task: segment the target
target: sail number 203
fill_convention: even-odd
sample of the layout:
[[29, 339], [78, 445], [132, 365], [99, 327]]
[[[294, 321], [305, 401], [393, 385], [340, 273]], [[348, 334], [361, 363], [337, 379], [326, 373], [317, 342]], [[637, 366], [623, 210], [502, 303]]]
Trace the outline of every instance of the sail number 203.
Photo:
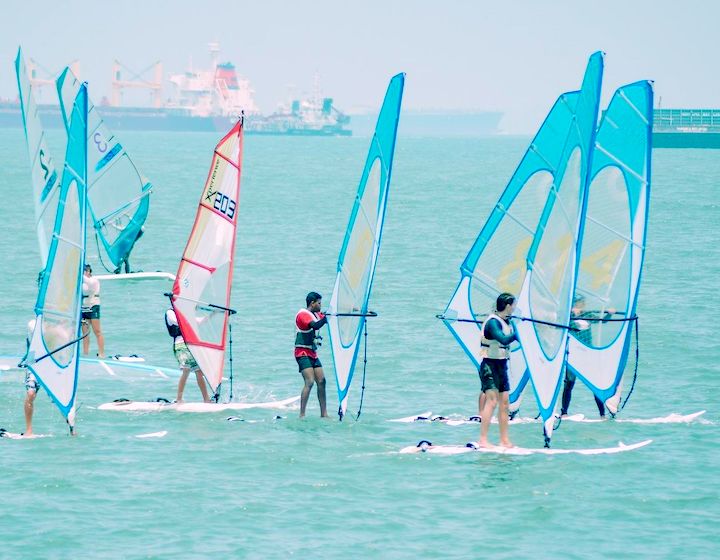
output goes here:
[[229, 219], [233, 219], [236, 209], [236, 202], [221, 192], [215, 193], [215, 198], [213, 208], [222, 213], [226, 215]]

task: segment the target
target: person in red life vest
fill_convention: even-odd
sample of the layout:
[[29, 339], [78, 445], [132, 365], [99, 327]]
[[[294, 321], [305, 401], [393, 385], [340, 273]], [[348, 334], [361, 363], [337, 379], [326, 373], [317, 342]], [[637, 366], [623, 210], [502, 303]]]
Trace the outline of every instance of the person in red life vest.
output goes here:
[[304, 385], [301, 393], [300, 412], [300, 418], [304, 417], [309, 396], [313, 385], [317, 383], [317, 392], [320, 408], [321, 417], [327, 417], [326, 394], [326, 382], [322, 366], [317, 354], [317, 349], [323, 339], [316, 332], [327, 323], [327, 319], [321, 311], [322, 296], [316, 292], [309, 292], [306, 297], [306, 308], [299, 310], [295, 319], [296, 331], [294, 355], [298, 365], [299, 371], [303, 377]]

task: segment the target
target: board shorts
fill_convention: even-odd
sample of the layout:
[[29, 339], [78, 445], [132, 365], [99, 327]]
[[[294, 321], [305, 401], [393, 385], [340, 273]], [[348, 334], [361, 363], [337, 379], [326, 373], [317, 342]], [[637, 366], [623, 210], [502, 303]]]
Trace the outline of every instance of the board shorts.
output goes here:
[[192, 371], [199, 371], [200, 369], [195, 359], [187, 346], [183, 341], [182, 343], [175, 344], [173, 348], [174, 355], [182, 369], [188, 369]]
[[483, 393], [489, 390], [496, 390], [501, 393], [509, 391], [508, 366], [508, 360], [497, 360], [483, 359], [478, 372], [481, 382], [481, 389]]
[[25, 374], [25, 380], [24, 382], [26, 391], [33, 391], [36, 393], [38, 393], [41, 387], [37, 380], [35, 376], [31, 371], [27, 370]]
[[96, 319], [100, 320], [100, 305], [93, 305], [89, 310], [85, 308], [82, 309], [82, 320]]
[[318, 357], [313, 358], [306, 356], [295, 357], [298, 364], [299, 372], [301, 372], [305, 369], [312, 368], [318, 368], [323, 367]]

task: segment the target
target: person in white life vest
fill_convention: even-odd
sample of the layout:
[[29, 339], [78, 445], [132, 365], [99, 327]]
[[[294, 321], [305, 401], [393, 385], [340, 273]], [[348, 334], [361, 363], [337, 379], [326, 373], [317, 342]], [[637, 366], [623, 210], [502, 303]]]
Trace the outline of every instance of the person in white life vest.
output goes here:
[[172, 307], [165, 312], [165, 322], [168, 333], [173, 339], [173, 352], [181, 369], [181, 375], [178, 385], [176, 403], [182, 403], [184, 390], [188, 376], [191, 371], [195, 373], [198, 386], [201, 392], [203, 398], [203, 402], [210, 402], [204, 376], [200, 368], [184, 340], [180, 329], [176, 314]]
[[515, 308], [515, 297], [509, 293], [502, 293], [496, 299], [496, 311], [488, 316], [482, 327], [481, 334], [481, 347], [483, 358], [478, 372], [481, 382], [481, 390], [485, 397], [481, 413], [481, 432], [479, 444], [482, 448], [490, 445], [487, 439], [488, 431], [495, 408], [499, 403], [498, 416], [500, 435], [500, 444], [505, 447], [513, 447], [508, 436], [508, 426], [509, 390], [508, 367], [510, 356], [510, 344], [517, 339], [514, 327], [510, 322], [510, 318]]
[[317, 353], [317, 349], [322, 339], [316, 332], [327, 323], [327, 318], [321, 311], [322, 296], [316, 292], [309, 292], [306, 297], [306, 308], [299, 310], [295, 318], [296, 332], [294, 353], [298, 367], [304, 381], [304, 385], [301, 392], [300, 417], [304, 417], [309, 396], [313, 385], [317, 383], [317, 394], [320, 407], [320, 417], [327, 417], [326, 392], [326, 382], [322, 366]]
[[101, 329], [100, 320], [100, 281], [92, 276], [92, 269], [90, 264], [86, 264], [84, 268], [84, 272], [82, 288], [82, 335], [83, 354], [87, 355], [89, 351], [90, 339], [88, 335], [91, 327], [97, 340], [98, 348], [97, 358], [105, 358], [104, 337]]

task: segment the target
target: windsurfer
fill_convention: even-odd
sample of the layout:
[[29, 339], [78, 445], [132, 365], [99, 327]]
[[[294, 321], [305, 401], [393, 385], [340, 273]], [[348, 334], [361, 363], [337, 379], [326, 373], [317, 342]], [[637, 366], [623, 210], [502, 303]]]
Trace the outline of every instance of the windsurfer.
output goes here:
[[322, 339], [316, 332], [328, 322], [326, 316], [321, 312], [322, 296], [316, 292], [309, 292], [306, 297], [306, 307], [298, 312], [295, 319], [296, 328], [295, 347], [294, 353], [299, 369], [304, 381], [304, 385], [301, 393], [300, 416], [304, 418], [309, 395], [313, 386], [317, 382], [317, 392], [320, 408], [321, 417], [327, 417], [326, 396], [326, 382], [322, 366], [317, 354], [317, 349]]
[[[24, 412], [26, 427], [22, 435], [29, 436], [33, 435], [32, 426], [32, 421], [34, 410], [34, 401], [40, 388], [40, 386], [30, 369], [26, 368], [24, 383], [26, 391], [24, 406]], [[28, 332], [26, 340], [26, 346], [29, 351], [30, 343], [37, 320], [33, 319], [28, 322]]]
[[[585, 310], [585, 297], [578, 293], [573, 300], [573, 306], [571, 311], [570, 334], [586, 345], [592, 345], [592, 336], [591, 321], [601, 319], [597, 313]], [[562, 397], [561, 402], [561, 416], [567, 416], [576, 377], [576, 375], [569, 371], [566, 366]], [[593, 393], [594, 398], [601, 419], [605, 419], [605, 407], [603, 401]], [[607, 309], [602, 319], [608, 319], [615, 313], [615, 309]]]
[[510, 356], [510, 350], [509, 346], [517, 337], [515, 330], [509, 319], [515, 307], [515, 297], [509, 293], [503, 293], [497, 296], [495, 313], [490, 314], [483, 325], [481, 333], [481, 342], [483, 359], [478, 372], [481, 380], [481, 390], [485, 397], [481, 414], [481, 434], [479, 443], [480, 447], [490, 447], [487, 438], [490, 422], [496, 406], [498, 406], [498, 418], [500, 434], [500, 444], [505, 447], [513, 447], [508, 436], [509, 381], [508, 376], [508, 363]]
[[92, 269], [90, 264], [86, 264], [84, 268], [84, 273], [82, 289], [83, 294], [82, 307], [82, 324], [83, 346], [83, 354], [86, 355], [89, 353], [90, 340], [88, 335], [91, 327], [96, 338], [98, 346], [98, 358], [105, 358], [104, 341], [104, 337], [101, 330], [100, 319], [100, 284], [98, 280], [92, 276]]
[[165, 312], [165, 322], [169, 334], [173, 339], [173, 352], [181, 369], [181, 375], [178, 385], [176, 403], [182, 403], [184, 390], [188, 376], [191, 371], [195, 372], [197, 382], [203, 398], [203, 402], [207, 403], [210, 402], [205, 381], [204, 376], [201, 370], [183, 338], [174, 309], [170, 308]]

